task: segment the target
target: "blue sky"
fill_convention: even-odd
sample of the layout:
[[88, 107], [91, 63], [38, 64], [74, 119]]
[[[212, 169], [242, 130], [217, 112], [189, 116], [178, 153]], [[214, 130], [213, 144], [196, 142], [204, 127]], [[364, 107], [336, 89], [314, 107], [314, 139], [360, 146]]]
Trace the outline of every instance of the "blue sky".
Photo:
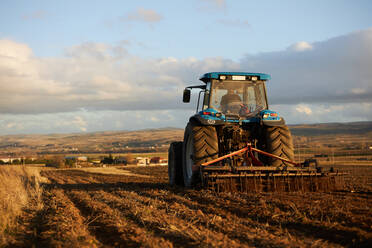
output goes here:
[[0, 3], [0, 98], [0, 134], [68, 132], [133, 129], [172, 126], [183, 127], [194, 108], [180, 103], [183, 86], [196, 82], [201, 73], [214, 70], [231, 71], [241, 70], [265, 72], [273, 75], [273, 79], [268, 88], [272, 106], [286, 117], [288, 123], [303, 123], [372, 120], [371, 101], [372, 84], [369, 69], [372, 65], [372, 1], [349, 1], [230, 1], [226, 0], [154, 1], [4, 1]]
[[[86, 42], [98, 42], [116, 44], [122, 41], [129, 41], [131, 50], [136, 55], [150, 57], [167, 57], [171, 56], [176, 58], [193, 57], [200, 58], [220, 56], [237, 60], [246, 54], [281, 50], [298, 41], [314, 42], [324, 40], [357, 30], [364, 29], [372, 26], [372, 19], [370, 15], [372, 8], [372, 1], [344, 1], [338, 0], [316, 1], [174, 1], [85, 1], [2, 1], [0, 11], [0, 36], [27, 43], [37, 56], [54, 56], [62, 54], [67, 47]], [[149, 21], [124, 20], [126, 16], [136, 13], [139, 8], [153, 11], [159, 16], [159, 20]]]

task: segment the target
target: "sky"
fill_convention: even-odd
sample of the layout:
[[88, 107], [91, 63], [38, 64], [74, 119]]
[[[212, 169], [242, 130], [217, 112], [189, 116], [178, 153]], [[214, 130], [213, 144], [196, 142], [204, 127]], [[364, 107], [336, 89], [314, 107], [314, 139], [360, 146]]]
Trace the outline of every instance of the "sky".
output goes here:
[[0, 135], [14, 134], [88, 132], [112, 130], [130, 130], [169, 127], [184, 127], [189, 117], [195, 113], [195, 103], [182, 104], [182, 92], [185, 86], [199, 84], [198, 79], [202, 74], [212, 71], [237, 71], [260, 72], [271, 74], [272, 78], [267, 84], [270, 109], [278, 111], [288, 124], [363, 121], [372, 121], [372, 17], [372, 1], [366, 0], [345, 1], [341, 0], [318, 1], [287, 0], [245, 1], [236, 0], [144, 1], [67, 1], [31, 1], [3, 0], [0, 4]]

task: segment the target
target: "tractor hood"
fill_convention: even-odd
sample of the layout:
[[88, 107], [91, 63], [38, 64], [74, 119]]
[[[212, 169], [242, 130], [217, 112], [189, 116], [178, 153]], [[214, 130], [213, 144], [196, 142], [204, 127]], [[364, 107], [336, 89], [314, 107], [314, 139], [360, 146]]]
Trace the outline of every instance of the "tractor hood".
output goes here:
[[281, 117], [279, 117], [278, 113], [274, 111], [268, 110], [263, 110], [250, 117], [245, 117], [240, 118], [236, 116], [237, 117], [225, 115], [212, 108], [209, 108], [199, 112], [190, 118], [190, 120], [195, 120], [203, 125], [223, 125], [229, 123], [260, 123], [267, 126], [281, 126], [285, 124], [285, 120]]

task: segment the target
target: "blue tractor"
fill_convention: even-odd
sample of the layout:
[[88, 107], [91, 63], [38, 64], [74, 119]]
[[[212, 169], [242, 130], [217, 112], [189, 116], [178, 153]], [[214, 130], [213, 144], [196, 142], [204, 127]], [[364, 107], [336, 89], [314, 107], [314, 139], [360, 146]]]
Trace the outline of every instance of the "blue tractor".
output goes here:
[[269, 109], [265, 84], [270, 78], [269, 74], [240, 72], [211, 72], [203, 75], [200, 79], [204, 84], [186, 87], [183, 94], [183, 102], [190, 102], [191, 89], [200, 89], [199, 94], [196, 114], [191, 116], [185, 130], [183, 141], [170, 143], [169, 152], [169, 163], [168, 167], [169, 181], [171, 185], [183, 185], [187, 187], [203, 186], [220, 190], [234, 190], [243, 191], [260, 190], [268, 191], [280, 188], [284, 190], [291, 188], [295, 190], [304, 187], [303, 178], [312, 177], [311, 181], [324, 179], [327, 174], [321, 173], [319, 168], [310, 168], [294, 162], [294, 150], [291, 134], [283, 118], [276, 112]]

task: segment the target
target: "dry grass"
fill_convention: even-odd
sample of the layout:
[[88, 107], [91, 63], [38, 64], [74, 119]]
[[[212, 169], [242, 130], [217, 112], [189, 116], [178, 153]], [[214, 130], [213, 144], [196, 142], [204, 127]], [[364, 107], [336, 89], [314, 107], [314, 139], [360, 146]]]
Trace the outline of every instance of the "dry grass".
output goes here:
[[12, 239], [12, 235], [16, 230], [18, 226], [16, 218], [22, 214], [22, 209], [32, 202], [32, 206], [41, 209], [42, 207], [42, 202], [41, 197], [42, 189], [40, 185], [41, 177], [37, 168], [18, 166], [1, 166], [0, 169], [0, 246], [7, 244]]

